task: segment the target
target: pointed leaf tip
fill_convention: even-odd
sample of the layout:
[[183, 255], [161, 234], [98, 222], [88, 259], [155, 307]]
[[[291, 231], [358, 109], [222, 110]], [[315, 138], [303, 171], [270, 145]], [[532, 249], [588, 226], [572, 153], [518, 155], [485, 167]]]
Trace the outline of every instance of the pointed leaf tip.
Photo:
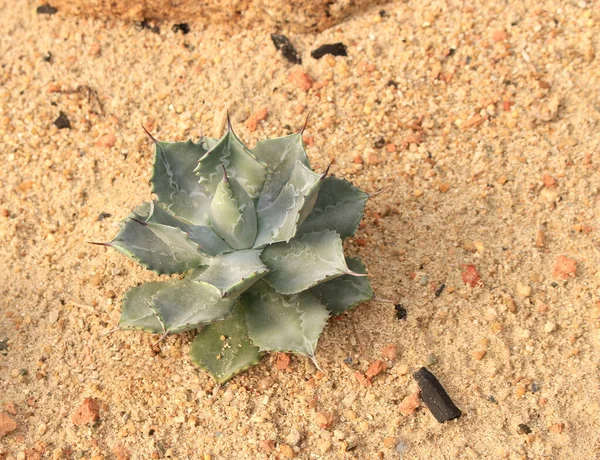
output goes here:
[[321, 181], [325, 179], [328, 176], [331, 166], [332, 168], [333, 162], [330, 162], [326, 169], [322, 174], [320, 178]]
[[85, 243], [89, 244], [103, 246], [108, 247], [112, 247], [112, 244], [109, 242], [91, 242], [89, 241]]
[[301, 136], [302, 135], [307, 127], [310, 117], [311, 113], [310, 110], [307, 115], [303, 126], [300, 131]]
[[368, 198], [371, 198], [380, 194], [382, 194], [388, 191], [393, 187], [391, 185], [386, 187], [378, 191], [368, 194]]
[[233, 131], [231, 119], [230, 114], [228, 109], [226, 112], [227, 123], [227, 127], [228, 131]]
[[146, 133], [151, 139], [154, 143], [158, 145], [158, 141], [156, 139], [142, 123], [141, 125], [143, 129]]
[[226, 184], [227, 183], [229, 182], [226, 170], [225, 165], [222, 164], [223, 174], [223, 180]]

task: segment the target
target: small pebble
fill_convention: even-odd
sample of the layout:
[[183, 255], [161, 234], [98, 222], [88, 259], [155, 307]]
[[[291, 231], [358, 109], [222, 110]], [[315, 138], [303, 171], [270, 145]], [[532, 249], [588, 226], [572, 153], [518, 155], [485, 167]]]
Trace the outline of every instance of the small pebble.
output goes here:
[[297, 446], [299, 443], [301, 439], [301, 435], [299, 431], [297, 430], [298, 429], [292, 428], [289, 433], [286, 437], [286, 441], [289, 445], [293, 446]]
[[328, 439], [320, 439], [317, 443], [317, 447], [322, 454], [326, 453], [330, 450], [331, 446], [331, 441]]
[[420, 405], [420, 397], [419, 393], [417, 393], [406, 396], [398, 406], [401, 414], [405, 416], [412, 415]]
[[571, 277], [575, 276], [577, 268], [577, 263], [575, 260], [563, 255], [561, 255], [556, 258], [553, 268], [552, 275], [554, 279], [562, 280], [566, 280]]
[[547, 322], [544, 327], [544, 331], [549, 334], [556, 330], [557, 325], [553, 322]]
[[334, 430], [333, 434], [336, 439], [341, 440], [345, 439], [345, 433], [339, 430]]
[[306, 73], [300, 70], [297, 70], [289, 74], [288, 81], [293, 84], [303, 91], [307, 91], [313, 86], [313, 81], [311, 77]]
[[222, 398], [222, 399], [225, 404], [229, 404], [233, 399], [234, 398], [234, 394], [230, 387], [223, 393]]
[[18, 425], [13, 419], [6, 415], [0, 412], [0, 439], [9, 433], [17, 429]]
[[397, 443], [397, 438], [393, 437], [388, 437], [384, 439], [383, 443], [385, 448], [390, 448], [395, 447], [395, 446]]
[[530, 285], [526, 284], [523, 283], [519, 281], [516, 286], [516, 291], [519, 296], [523, 298], [526, 298], [530, 296], [532, 292], [532, 289]]
[[333, 423], [333, 416], [331, 413], [325, 412], [318, 412], [315, 418], [315, 422], [318, 427], [322, 429], [326, 429], [330, 427]]
[[280, 444], [279, 449], [284, 458], [294, 458], [295, 454], [295, 453], [292, 447], [286, 444]]
[[554, 189], [543, 187], [540, 193], [540, 197], [546, 201], [549, 202], [553, 202], [559, 195], [558, 191]]

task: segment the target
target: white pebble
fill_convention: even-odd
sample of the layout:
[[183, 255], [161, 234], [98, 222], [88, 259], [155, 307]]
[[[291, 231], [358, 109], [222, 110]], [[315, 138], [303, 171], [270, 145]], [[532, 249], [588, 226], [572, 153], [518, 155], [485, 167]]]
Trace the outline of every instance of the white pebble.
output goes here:
[[544, 331], [547, 333], [551, 333], [556, 330], [557, 325], [553, 322], [547, 322], [544, 327]]
[[299, 443], [301, 439], [301, 435], [299, 431], [297, 430], [298, 429], [292, 428], [286, 438], [287, 445], [288, 444], [292, 446], [297, 446]]

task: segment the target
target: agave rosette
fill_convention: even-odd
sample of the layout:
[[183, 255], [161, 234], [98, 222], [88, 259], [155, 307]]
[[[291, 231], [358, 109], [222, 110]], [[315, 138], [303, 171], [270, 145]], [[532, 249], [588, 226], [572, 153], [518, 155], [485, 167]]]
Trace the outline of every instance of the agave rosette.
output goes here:
[[343, 239], [354, 234], [362, 217], [368, 195], [347, 181], [311, 170], [301, 133], [259, 141], [253, 149], [247, 148], [229, 126], [222, 139], [202, 137], [199, 142], [156, 142], [152, 187], [157, 199], [139, 206], [120, 224], [121, 230], [108, 245], [159, 274], [183, 274], [166, 281], [151, 282], [129, 289], [123, 300], [119, 329], [141, 330], [164, 335], [199, 329], [191, 348], [191, 359], [221, 383], [258, 362], [264, 352], [282, 351], [305, 355], [314, 360], [317, 341], [328, 319], [374, 297], [365, 269], [360, 260], [343, 256]]

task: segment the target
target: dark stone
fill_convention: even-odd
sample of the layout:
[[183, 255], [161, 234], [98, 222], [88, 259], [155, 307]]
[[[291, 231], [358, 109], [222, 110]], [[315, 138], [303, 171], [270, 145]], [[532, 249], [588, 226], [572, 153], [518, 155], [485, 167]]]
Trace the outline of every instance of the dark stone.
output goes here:
[[532, 430], [531, 429], [528, 425], [524, 424], [520, 424], [517, 426], [517, 430], [516, 430], [518, 434], [530, 434]]
[[189, 24], [185, 23], [182, 23], [178, 24], [174, 24], [171, 30], [175, 33], [180, 32], [185, 35], [189, 33], [191, 29], [190, 28]]
[[401, 304], [396, 304], [395, 306], [396, 314], [396, 318], [399, 320], [405, 320], [407, 317], [407, 311], [405, 307]]
[[316, 59], [319, 59], [328, 54], [335, 56], [347, 56], [347, 47], [343, 43], [340, 42], [332, 44], [325, 44], [319, 47], [311, 52], [311, 56]]
[[277, 34], [271, 34], [271, 38], [274, 45], [277, 50], [281, 51], [282, 54], [287, 61], [293, 64], [302, 64], [302, 60], [299, 54], [295, 48], [289, 40], [285, 35]]
[[53, 15], [57, 13], [58, 11], [57, 9], [48, 4], [43, 4], [45, 5], [38, 6], [36, 10], [37, 15], [38, 14], [42, 14]]
[[54, 122], [53, 124], [59, 129], [71, 128], [70, 120], [64, 112], [60, 111], [60, 113], [58, 117]]
[[374, 147], [378, 149], [380, 149], [384, 147], [385, 145], [385, 140], [382, 136], [378, 136], [376, 140], [374, 142]]
[[49, 50], [47, 53], [42, 56], [43, 61], [48, 62], [50, 63], [52, 60], [52, 54]]
[[97, 220], [99, 221], [103, 221], [103, 220], [112, 216], [112, 214], [104, 212], [101, 212], [98, 217]]

